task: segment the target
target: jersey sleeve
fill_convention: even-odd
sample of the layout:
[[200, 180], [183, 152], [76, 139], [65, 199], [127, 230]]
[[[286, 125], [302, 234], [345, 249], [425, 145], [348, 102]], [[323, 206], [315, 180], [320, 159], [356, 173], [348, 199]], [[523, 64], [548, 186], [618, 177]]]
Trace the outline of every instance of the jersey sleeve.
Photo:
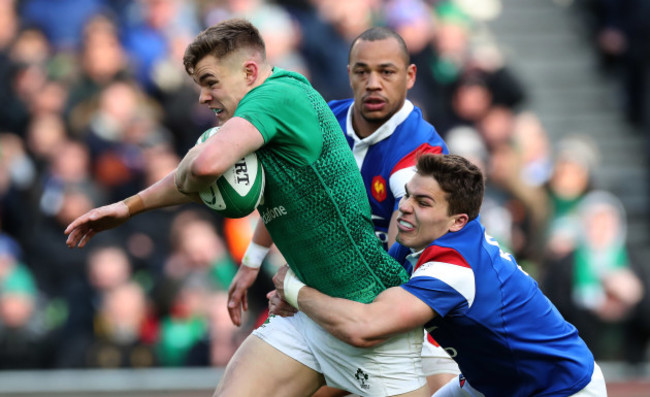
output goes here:
[[458, 313], [466, 311], [472, 306], [475, 296], [475, 279], [473, 270], [458, 251], [454, 249], [432, 245], [423, 252], [410, 280], [401, 286], [420, 299], [428, 305], [437, 313], [443, 317], [451, 313]]
[[304, 90], [293, 85], [275, 81], [270, 81], [249, 92], [240, 102], [234, 116], [244, 118], [256, 127], [262, 136], [266, 145], [272, 144], [278, 153], [293, 162], [299, 164], [311, 163], [319, 156], [322, 148], [322, 135], [319, 128], [313, 128], [319, 125], [318, 116], [310, 102], [305, 96]]

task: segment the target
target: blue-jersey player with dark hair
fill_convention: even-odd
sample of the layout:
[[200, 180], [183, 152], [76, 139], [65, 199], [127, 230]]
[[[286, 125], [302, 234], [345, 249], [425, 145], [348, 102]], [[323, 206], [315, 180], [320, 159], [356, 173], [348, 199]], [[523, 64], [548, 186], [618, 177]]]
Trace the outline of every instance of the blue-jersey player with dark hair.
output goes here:
[[406, 185], [406, 194], [399, 203], [397, 243], [391, 247], [390, 254], [402, 263], [412, 276], [406, 284], [383, 291], [372, 303], [366, 304], [330, 297], [300, 283], [290, 271], [283, 267], [273, 279], [279, 294], [333, 335], [354, 346], [374, 346], [392, 335], [423, 326], [451, 355], [458, 364], [462, 374], [437, 391], [434, 397], [484, 396], [489, 397], [560, 396], [608, 396], [602, 372], [575, 327], [566, 321], [538, 287], [537, 283], [522, 270], [511, 255], [501, 250], [496, 242], [486, 234], [480, 222], [479, 212], [484, 192], [484, 180], [481, 171], [463, 157], [455, 155], [423, 155], [418, 159], [417, 173]]

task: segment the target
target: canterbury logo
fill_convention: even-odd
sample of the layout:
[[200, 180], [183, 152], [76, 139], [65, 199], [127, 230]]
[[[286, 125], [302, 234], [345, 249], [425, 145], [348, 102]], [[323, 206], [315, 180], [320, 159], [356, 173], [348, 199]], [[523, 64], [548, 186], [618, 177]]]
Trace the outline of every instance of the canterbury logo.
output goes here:
[[205, 202], [206, 204], [211, 205], [215, 205], [216, 201], [216, 193], [214, 188], [211, 184], [209, 187], [211, 195], [210, 194], [211, 199], [209, 201], [205, 200], [204, 196], [202, 196], [202, 198]]

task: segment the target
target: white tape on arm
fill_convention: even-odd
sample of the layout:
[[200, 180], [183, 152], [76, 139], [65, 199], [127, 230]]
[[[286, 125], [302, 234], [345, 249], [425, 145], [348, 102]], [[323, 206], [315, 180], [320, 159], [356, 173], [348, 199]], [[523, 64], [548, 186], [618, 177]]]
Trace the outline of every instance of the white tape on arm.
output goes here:
[[270, 249], [270, 247], [266, 247], [257, 244], [251, 241], [242, 259], [242, 265], [252, 268], [257, 269], [261, 267], [263, 261]]
[[299, 280], [293, 271], [289, 269], [286, 274], [284, 281], [284, 297], [287, 302], [297, 309], [299, 309], [298, 304], [298, 295], [301, 288], [307, 285]]

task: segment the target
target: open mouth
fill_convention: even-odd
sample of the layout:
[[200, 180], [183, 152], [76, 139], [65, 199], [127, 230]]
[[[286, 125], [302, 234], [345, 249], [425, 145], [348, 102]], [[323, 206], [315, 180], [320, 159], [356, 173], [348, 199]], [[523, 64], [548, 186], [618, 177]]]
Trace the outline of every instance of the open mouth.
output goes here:
[[404, 231], [412, 230], [414, 229], [414, 225], [402, 219], [398, 219], [398, 221], [397, 221], [399, 229], [403, 230]]

